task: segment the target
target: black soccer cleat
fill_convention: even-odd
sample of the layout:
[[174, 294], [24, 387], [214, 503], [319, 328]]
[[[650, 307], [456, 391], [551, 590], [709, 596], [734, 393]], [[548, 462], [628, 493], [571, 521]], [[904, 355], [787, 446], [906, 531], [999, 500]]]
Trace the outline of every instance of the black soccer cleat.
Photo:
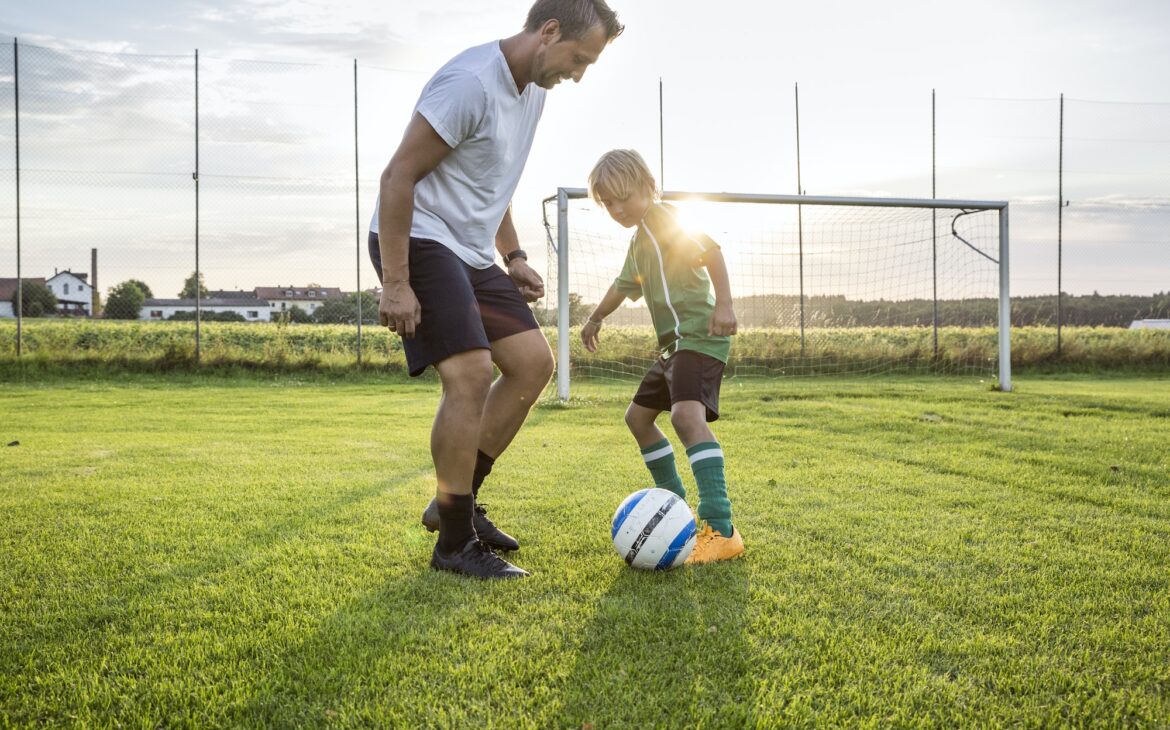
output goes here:
[[441, 553], [436, 545], [432, 555], [431, 568], [484, 579], [521, 578], [530, 576], [528, 572], [510, 563], [497, 555], [490, 547], [480, 540], [470, 539], [461, 549], [451, 553]]
[[[495, 550], [510, 551], [518, 550], [520, 546], [516, 539], [499, 529], [486, 516], [486, 506], [477, 502], [474, 506], [473, 519], [473, 525], [480, 540]], [[428, 531], [434, 532], [440, 528], [440, 521], [437, 500], [433, 498], [423, 513], [421, 521]]]

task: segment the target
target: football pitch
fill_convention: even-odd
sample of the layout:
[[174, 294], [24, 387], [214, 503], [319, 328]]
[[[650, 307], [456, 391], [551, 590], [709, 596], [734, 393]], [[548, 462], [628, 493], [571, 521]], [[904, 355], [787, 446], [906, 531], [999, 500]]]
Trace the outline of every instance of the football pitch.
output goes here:
[[[651, 482], [621, 418], [634, 383], [575, 383], [572, 401], [542, 400], [480, 495], [495, 522], [523, 542], [511, 560], [534, 574], [523, 581], [479, 582], [428, 569], [434, 538], [418, 522], [433, 489], [428, 441], [438, 385], [372, 377], [344, 380], [178, 377], [0, 383], [0, 726], [585, 728], [990, 726], [1167, 727], [1170, 719], [1170, 380], [1018, 378], [1012, 394], [966, 378], [728, 380], [715, 430], [725, 452], [735, 521], [748, 547], [742, 560], [657, 574], [628, 569], [610, 545], [609, 520], [620, 499]], [[697, 495], [678, 440], [671, 434], [692, 505]]]

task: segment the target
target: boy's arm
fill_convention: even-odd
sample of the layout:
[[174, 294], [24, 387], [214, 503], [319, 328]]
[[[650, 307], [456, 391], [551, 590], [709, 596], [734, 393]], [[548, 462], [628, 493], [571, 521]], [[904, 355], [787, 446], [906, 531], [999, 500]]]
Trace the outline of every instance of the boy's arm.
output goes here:
[[[516, 256], [506, 263], [505, 267], [509, 275], [515, 282], [522, 296], [529, 302], [535, 302], [543, 296], [545, 292], [543, 279], [528, 263], [526, 254], [522, 252], [520, 256]], [[503, 256], [520, 250], [519, 240], [511, 216], [511, 204], [506, 210], [496, 234], [495, 243], [497, 251]]]
[[737, 331], [737, 320], [734, 312], [726, 263], [720, 248], [714, 247], [704, 252], [701, 261], [706, 267], [712, 283], [716, 299], [715, 309], [709, 321], [708, 330], [708, 335], [723, 336], [735, 335]]
[[591, 313], [587, 322], [583, 327], [581, 333], [582, 343], [589, 352], [596, 352], [599, 335], [602, 320], [616, 309], [626, 297], [616, 287], [611, 286], [603, 298]]

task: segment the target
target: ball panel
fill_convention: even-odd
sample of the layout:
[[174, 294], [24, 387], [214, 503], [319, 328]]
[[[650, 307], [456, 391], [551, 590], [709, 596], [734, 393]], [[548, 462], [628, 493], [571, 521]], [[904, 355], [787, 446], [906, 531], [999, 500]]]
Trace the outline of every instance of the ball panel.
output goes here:
[[644, 489], [633, 493], [626, 498], [619, 506], [612, 520], [611, 539], [615, 537], [623, 524], [630, 514], [650, 490]]

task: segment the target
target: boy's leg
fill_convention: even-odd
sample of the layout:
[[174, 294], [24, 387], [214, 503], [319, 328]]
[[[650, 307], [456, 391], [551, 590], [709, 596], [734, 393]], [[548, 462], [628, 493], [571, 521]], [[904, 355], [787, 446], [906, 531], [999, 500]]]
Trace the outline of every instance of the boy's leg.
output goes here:
[[738, 557], [744, 550], [741, 536], [732, 524], [732, 511], [725, 480], [723, 453], [707, 423], [718, 418], [719, 394], [724, 364], [715, 358], [697, 352], [681, 351], [673, 356], [666, 374], [671, 387], [672, 406], [671, 417], [672, 425], [684, 444], [699, 491], [698, 518], [703, 525], [688, 563], [701, 563]]
[[672, 424], [686, 448], [686, 453], [699, 490], [698, 518], [707, 523], [724, 538], [732, 535], [731, 506], [727, 493], [722, 450], [706, 421], [706, 406], [698, 401], [682, 401], [674, 404], [671, 414]]
[[666, 489], [685, 499], [685, 489], [677, 470], [673, 448], [664, 433], [656, 426], [655, 421], [661, 410], [648, 408], [632, 402], [626, 411], [625, 420], [639, 447], [645, 463], [653, 478], [656, 487]]

